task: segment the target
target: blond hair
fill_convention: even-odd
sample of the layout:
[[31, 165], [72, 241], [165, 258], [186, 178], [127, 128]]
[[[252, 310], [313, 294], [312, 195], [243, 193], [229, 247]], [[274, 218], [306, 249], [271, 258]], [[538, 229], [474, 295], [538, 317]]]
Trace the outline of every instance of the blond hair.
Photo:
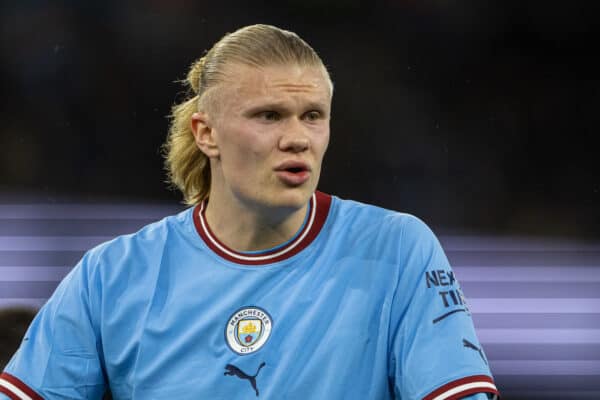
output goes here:
[[215, 100], [208, 93], [224, 80], [227, 65], [240, 64], [255, 67], [261, 67], [273, 65], [293, 65], [322, 67], [331, 84], [327, 71], [322, 61], [314, 50], [296, 34], [273, 26], [260, 24], [245, 27], [226, 35], [220, 40], [202, 57], [192, 63], [184, 83], [188, 88], [188, 96], [181, 103], [173, 105], [170, 117], [170, 125], [167, 140], [163, 146], [163, 152], [169, 182], [183, 193], [185, 204], [195, 205], [207, 198], [210, 190], [211, 171], [208, 157], [196, 146], [191, 128], [191, 118], [193, 113], [202, 110], [210, 110]]

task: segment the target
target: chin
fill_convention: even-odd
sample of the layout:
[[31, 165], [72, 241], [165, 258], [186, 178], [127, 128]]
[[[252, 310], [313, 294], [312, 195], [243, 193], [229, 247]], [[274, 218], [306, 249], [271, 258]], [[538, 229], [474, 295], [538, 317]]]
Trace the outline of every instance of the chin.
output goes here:
[[275, 196], [274, 201], [274, 206], [278, 207], [298, 209], [304, 207], [309, 201], [314, 191], [305, 189], [303, 190], [286, 190], [282, 193]]
[[277, 191], [272, 194], [268, 202], [270, 207], [293, 210], [297, 210], [307, 205], [314, 191], [311, 187], [301, 187], [287, 188], [280, 191]]

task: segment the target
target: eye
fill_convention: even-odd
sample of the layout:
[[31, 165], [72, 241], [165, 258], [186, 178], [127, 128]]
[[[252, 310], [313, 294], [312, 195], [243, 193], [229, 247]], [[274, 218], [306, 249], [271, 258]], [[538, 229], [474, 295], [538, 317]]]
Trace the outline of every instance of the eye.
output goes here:
[[313, 110], [306, 113], [305, 112], [304, 118], [309, 121], [315, 121], [322, 118], [322, 114], [318, 111]]
[[281, 119], [281, 115], [278, 112], [274, 111], [263, 111], [259, 113], [258, 112], [257, 117], [263, 120], [271, 122], [278, 121]]

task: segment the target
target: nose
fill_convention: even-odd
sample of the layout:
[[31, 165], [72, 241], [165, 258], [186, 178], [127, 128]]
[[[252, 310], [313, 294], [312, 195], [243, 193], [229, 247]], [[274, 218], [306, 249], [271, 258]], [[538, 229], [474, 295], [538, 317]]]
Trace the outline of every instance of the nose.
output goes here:
[[279, 150], [297, 153], [305, 151], [310, 148], [310, 142], [309, 137], [306, 131], [308, 129], [299, 120], [294, 118], [284, 127], [284, 131], [279, 140]]

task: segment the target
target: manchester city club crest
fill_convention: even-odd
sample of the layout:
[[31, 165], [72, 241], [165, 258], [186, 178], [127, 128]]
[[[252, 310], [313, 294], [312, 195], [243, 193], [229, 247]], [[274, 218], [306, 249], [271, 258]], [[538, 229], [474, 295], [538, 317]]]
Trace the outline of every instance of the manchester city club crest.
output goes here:
[[225, 330], [225, 335], [226, 341], [230, 348], [236, 353], [240, 355], [245, 355], [253, 353], [260, 349], [267, 341], [270, 335], [272, 328], [272, 321], [270, 315], [264, 310], [258, 307], [245, 307], [238, 310], [232, 314], [227, 323]]

